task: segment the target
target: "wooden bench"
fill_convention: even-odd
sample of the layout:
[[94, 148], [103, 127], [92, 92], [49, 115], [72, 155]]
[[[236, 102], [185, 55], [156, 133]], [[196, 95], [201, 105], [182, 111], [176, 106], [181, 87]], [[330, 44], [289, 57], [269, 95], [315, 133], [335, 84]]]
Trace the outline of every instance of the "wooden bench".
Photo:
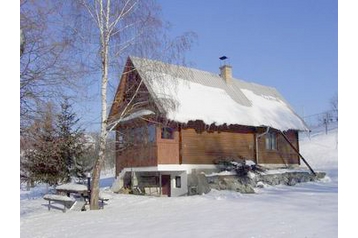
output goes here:
[[67, 212], [66, 211], [67, 208], [71, 208], [76, 201], [74, 198], [68, 197], [63, 195], [47, 194], [45, 195], [44, 195], [43, 199], [47, 200], [49, 202], [48, 205], [48, 210], [50, 210], [51, 206], [51, 202], [56, 203], [58, 203], [64, 205], [63, 212]]

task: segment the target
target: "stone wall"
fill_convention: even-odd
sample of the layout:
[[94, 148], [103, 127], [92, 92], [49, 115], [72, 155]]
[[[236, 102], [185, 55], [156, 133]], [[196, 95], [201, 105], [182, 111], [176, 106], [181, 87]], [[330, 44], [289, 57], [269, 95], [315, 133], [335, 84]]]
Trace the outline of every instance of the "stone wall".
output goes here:
[[219, 175], [211, 176], [206, 177], [210, 188], [218, 190], [229, 190], [236, 191], [242, 193], [255, 193], [254, 188], [259, 187], [263, 187], [266, 185], [273, 185], [271, 186], [280, 185], [285, 185], [292, 186], [298, 183], [316, 181], [325, 177], [325, 173], [320, 172], [315, 176], [308, 172], [289, 172], [270, 174], [261, 174], [249, 172], [247, 176], [226, 175], [224, 176]]

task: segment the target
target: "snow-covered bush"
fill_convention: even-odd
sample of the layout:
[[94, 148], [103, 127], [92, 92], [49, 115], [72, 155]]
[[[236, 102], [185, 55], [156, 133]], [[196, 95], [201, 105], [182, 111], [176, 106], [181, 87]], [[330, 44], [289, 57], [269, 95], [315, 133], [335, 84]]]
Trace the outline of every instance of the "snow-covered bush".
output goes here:
[[249, 171], [257, 169], [256, 168], [256, 164], [251, 160], [247, 160], [244, 158], [240, 156], [236, 158], [230, 157], [220, 158], [214, 161], [220, 171], [234, 171], [240, 176], [246, 176]]

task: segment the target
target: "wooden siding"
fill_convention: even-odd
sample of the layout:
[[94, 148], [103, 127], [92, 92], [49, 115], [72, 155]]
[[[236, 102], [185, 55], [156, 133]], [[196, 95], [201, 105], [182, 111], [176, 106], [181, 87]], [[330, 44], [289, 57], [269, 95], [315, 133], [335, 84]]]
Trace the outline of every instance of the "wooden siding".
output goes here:
[[116, 160], [116, 174], [117, 174], [124, 168], [138, 167], [142, 167], [157, 166], [157, 146], [153, 145], [154, 146], [140, 147], [135, 147], [128, 149], [123, 152], [117, 153]]
[[[161, 127], [156, 127], [156, 138], [155, 142], [151, 145], [143, 146], [138, 146], [127, 149], [119, 153], [119, 148], [117, 148], [116, 165], [116, 174], [120, 173], [123, 168], [140, 167], [156, 166], [159, 164], [179, 164], [179, 132], [174, 130], [174, 139], [161, 139]], [[117, 136], [118, 138], [118, 131]]]
[[[282, 135], [276, 132], [277, 138], [277, 150], [267, 150], [265, 145], [266, 136], [261, 137], [258, 141], [259, 147], [259, 151], [258, 155], [259, 159], [259, 164], [300, 164], [299, 157], [297, 154], [289, 145], [285, 140]], [[292, 131], [284, 132], [292, 144], [298, 149], [298, 131]]]
[[[156, 105], [144, 82], [136, 70], [134, 70], [134, 67], [130, 61], [128, 61], [125, 68], [124, 72], [122, 75], [121, 81], [112, 104], [108, 118], [109, 125], [112, 121], [116, 121], [125, 109], [124, 117], [142, 109], [150, 110], [156, 113], [158, 110]], [[121, 125], [117, 125], [117, 130], [119, 126]]]
[[178, 131], [174, 131], [174, 139], [162, 139], [161, 136], [161, 127], [157, 127], [157, 134], [156, 132], [157, 138], [156, 136], [157, 146], [158, 164], [179, 164], [179, 133]]
[[[117, 128], [116, 135], [116, 176], [120, 173], [123, 168], [139, 167], [156, 166], [157, 164], [157, 147], [155, 142], [150, 143], [142, 144], [135, 146], [130, 147], [124, 150], [120, 148], [119, 138], [120, 132], [118, 131], [122, 128]], [[138, 125], [143, 127], [143, 122]]]
[[111, 106], [110, 112], [108, 116], [109, 120], [109, 123], [119, 112], [120, 106], [121, 104], [124, 100], [124, 93], [126, 88], [126, 84], [128, 75], [128, 73], [124, 73], [129, 71], [133, 68], [129, 65], [129, 62], [127, 62], [123, 73], [122, 74], [120, 82], [118, 88]]
[[[250, 160], [256, 161], [255, 140], [255, 134], [264, 132], [265, 128], [257, 128], [256, 132], [249, 128], [245, 129], [239, 128], [235, 132], [225, 131], [207, 131], [205, 130], [199, 131], [192, 128], [183, 128], [172, 126], [174, 129], [174, 139], [161, 139], [161, 126], [156, 126], [156, 140], [152, 145], [135, 147], [128, 149], [123, 152], [117, 153], [116, 174], [118, 174], [123, 168], [156, 166], [160, 164], [211, 164], [216, 160], [222, 158], [236, 158], [240, 156]], [[266, 150], [266, 137], [264, 136], [258, 139], [258, 150], [259, 164], [300, 164], [299, 157], [280, 134], [276, 132], [277, 138], [277, 150]], [[285, 133], [293, 145], [298, 148], [298, 131], [289, 131]]]
[[255, 159], [254, 150], [254, 134], [252, 133], [217, 132], [219, 131], [210, 132], [204, 131], [198, 134], [194, 129], [188, 128], [182, 130], [182, 158], [183, 164], [212, 164], [215, 159], [226, 157], [236, 157], [241, 156], [248, 159]]

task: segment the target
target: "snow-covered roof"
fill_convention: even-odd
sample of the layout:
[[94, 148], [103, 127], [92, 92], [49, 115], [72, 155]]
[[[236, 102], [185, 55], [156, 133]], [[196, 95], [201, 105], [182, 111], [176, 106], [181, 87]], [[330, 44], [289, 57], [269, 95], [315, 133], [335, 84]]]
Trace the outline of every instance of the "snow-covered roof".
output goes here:
[[232, 79], [232, 83], [227, 83], [219, 75], [199, 70], [136, 57], [129, 57], [153, 97], [159, 101], [172, 101], [176, 107], [166, 107], [162, 108], [165, 114], [168, 119], [182, 123], [186, 123], [189, 121], [201, 120], [207, 124], [224, 125], [236, 124], [248, 126], [267, 126], [284, 131], [291, 129], [298, 130], [308, 130], [307, 126], [275, 88], [247, 82], [237, 79]]

